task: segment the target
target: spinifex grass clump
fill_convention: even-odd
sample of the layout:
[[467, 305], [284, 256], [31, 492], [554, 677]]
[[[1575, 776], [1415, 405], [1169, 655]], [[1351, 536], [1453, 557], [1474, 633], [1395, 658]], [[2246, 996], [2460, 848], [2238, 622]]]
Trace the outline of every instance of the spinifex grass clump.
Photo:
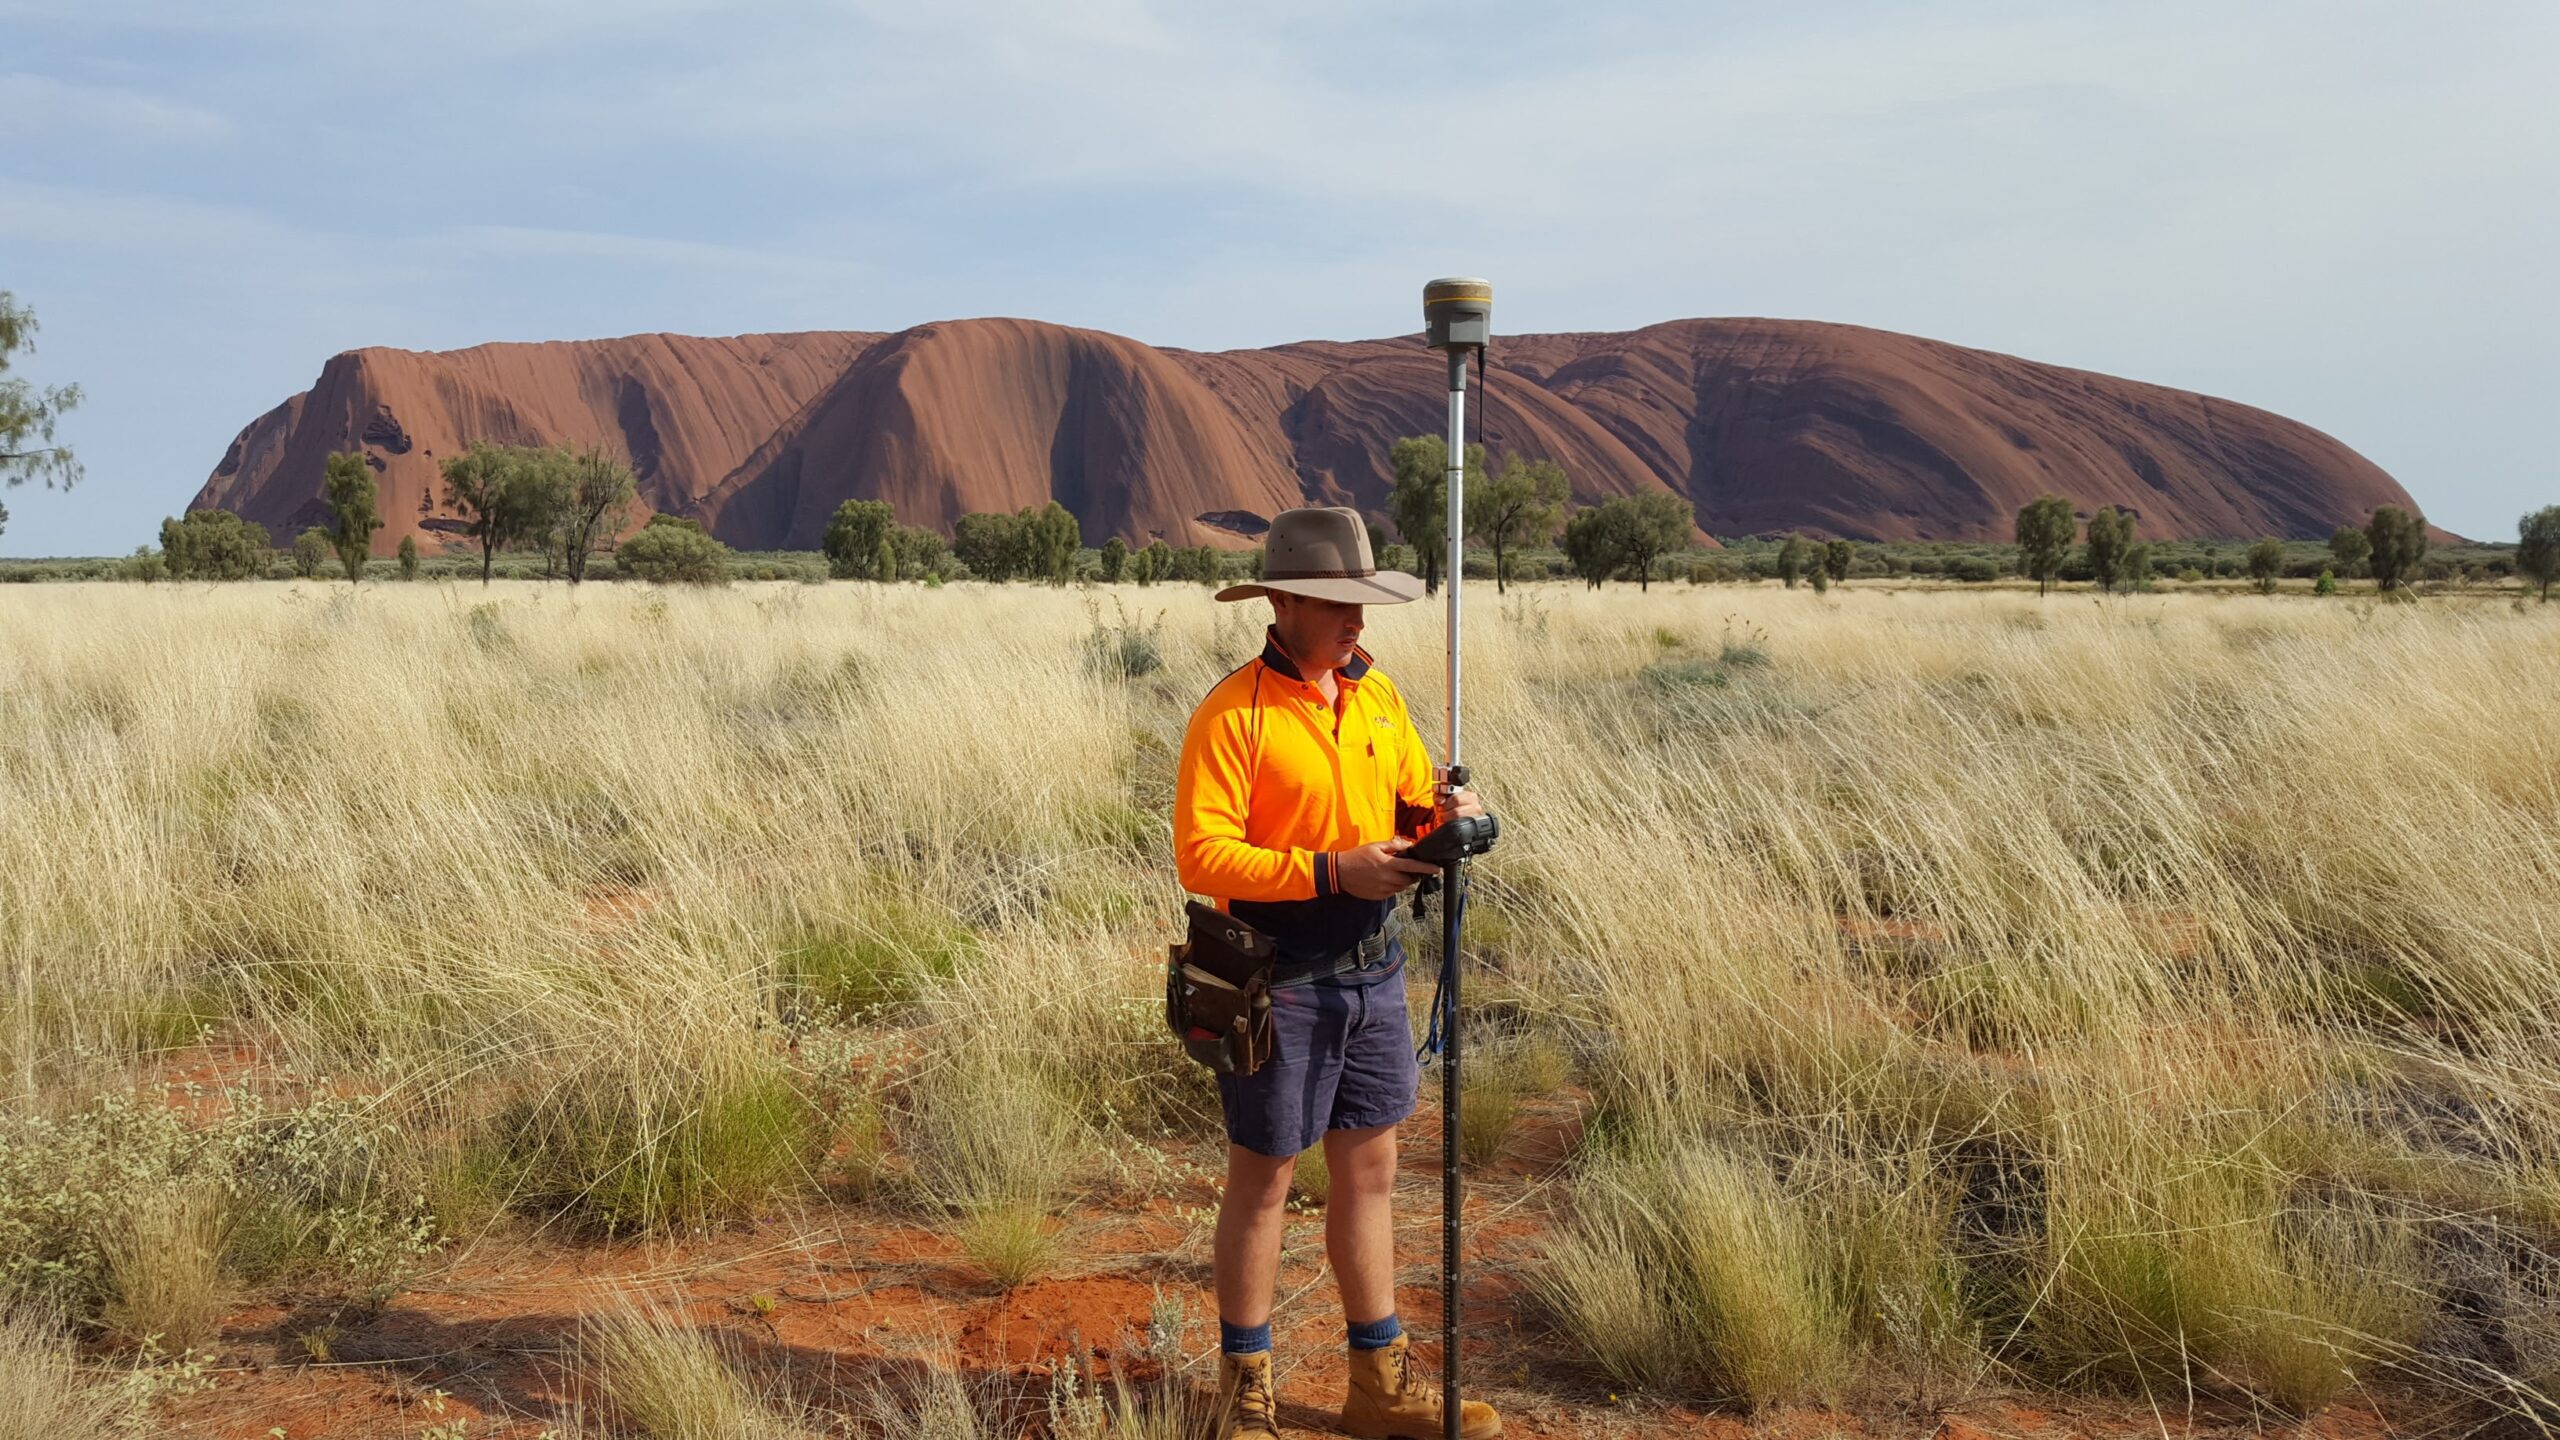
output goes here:
[[578, 1359], [588, 1388], [605, 1402], [628, 1432], [652, 1440], [793, 1440], [812, 1433], [806, 1417], [775, 1387], [752, 1380], [734, 1346], [688, 1321], [679, 1306], [620, 1292], [583, 1324]]
[[495, 1146], [513, 1182], [517, 1207], [538, 1214], [560, 1214], [605, 1233], [706, 1228], [751, 1217], [774, 1199], [809, 1189], [818, 1175], [826, 1136], [820, 1114], [799, 1082], [778, 1064], [748, 1062], [732, 1071], [690, 1075], [676, 1069], [638, 1075], [588, 1075], [584, 1083], [555, 1086], [503, 1109], [484, 1143]]
[[107, 1440], [126, 1433], [137, 1416], [132, 1401], [119, 1387], [83, 1365], [69, 1338], [43, 1322], [36, 1311], [0, 1309], [0, 1440]]
[[180, 1354], [214, 1340], [227, 1306], [222, 1262], [229, 1196], [215, 1183], [130, 1192], [98, 1238], [108, 1296], [101, 1318], [108, 1334], [135, 1347], [152, 1346], [167, 1354]]
[[1762, 1160], [1711, 1147], [1685, 1145], [1665, 1152], [1636, 1152], [1597, 1163], [1582, 1179], [1578, 1219], [1552, 1246], [1538, 1283], [1566, 1329], [1612, 1377], [1629, 1384], [1673, 1387], [1752, 1405], [1830, 1398], [1851, 1367], [1850, 1322], [1829, 1274], [1830, 1258], [1803, 1197], [1790, 1194]]

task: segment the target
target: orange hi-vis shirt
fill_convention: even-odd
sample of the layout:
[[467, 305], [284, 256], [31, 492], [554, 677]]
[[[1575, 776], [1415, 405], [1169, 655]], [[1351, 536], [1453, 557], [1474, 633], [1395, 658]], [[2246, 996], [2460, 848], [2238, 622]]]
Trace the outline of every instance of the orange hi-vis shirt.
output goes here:
[[1384, 924], [1395, 902], [1364, 900], [1340, 890], [1334, 874], [1337, 852], [1426, 829], [1434, 815], [1435, 771], [1399, 691], [1362, 650], [1336, 674], [1341, 705], [1330, 704], [1267, 632], [1264, 652], [1215, 685], [1189, 718], [1179, 764], [1172, 826], [1180, 883], [1277, 940], [1284, 961], [1331, 958], [1358, 943]]

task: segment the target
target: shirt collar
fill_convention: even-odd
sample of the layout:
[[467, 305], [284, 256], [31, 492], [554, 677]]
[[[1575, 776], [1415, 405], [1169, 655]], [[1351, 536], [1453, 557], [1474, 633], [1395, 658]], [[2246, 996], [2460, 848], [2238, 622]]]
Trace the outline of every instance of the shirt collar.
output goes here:
[[[1306, 678], [1278, 641], [1275, 628], [1266, 626], [1266, 645], [1260, 657], [1267, 668], [1289, 679], [1306, 683]], [[1362, 648], [1355, 646], [1351, 660], [1337, 671], [1338, 679], [1356, 684], [1364, 678], [1372, 665], [1372, 657]]]

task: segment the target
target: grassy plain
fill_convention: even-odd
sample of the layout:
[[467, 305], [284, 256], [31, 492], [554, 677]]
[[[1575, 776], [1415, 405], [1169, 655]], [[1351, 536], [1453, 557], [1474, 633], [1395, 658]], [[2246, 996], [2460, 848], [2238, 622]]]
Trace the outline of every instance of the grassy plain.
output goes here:
[[[2302, 1414], [2357, 1390], [2460, 1396], [2491, 1413], [2550, 1415], [2560, 1376], [2560, 610], [2509, 602], [1931, 592], [1848, 586], [1823, 596], [1760, 585], [1471, 592], [1468, 755], [1506, 830], [1469, 910], [1488, 1107], [1569, 1094], [1581, 1137], [1555, 1175], [1550, 1261], [1519, 1274], [1542, 1329], [1595, 1385], [1719, 1405], [1929, 1406], [1981, 1388], [2231, 1398]], [[26, 587], [0, 606], [0, 1288], [128, 1348], [206, 1325], [208, 1293], [324, 1285], [376, 1306], [494, 1232], [678, 1236], [808, 1204], [928, 1217], [1010, 1283], [1055, 1263], [1048, 1217], [1149, 1192], [1163, 1144], [1214, 1134], [1213, 1097], [1160, 1036], [1155, 958], [1180, 909], [1167, 849], [1173, 754], [1192, 701], [1259, 646], [1260, 606], [1215, 606], [1199, 590], [746, 585], [717, 589], [294, 585]], [[1373, 611], [1370, 642], [1438, 743], [1439, 608]], [[597, 1330], [600, 1374], [721, 1359], [628, 1307]], [[204, 1091], [166, 1100], [177, 1067]]]

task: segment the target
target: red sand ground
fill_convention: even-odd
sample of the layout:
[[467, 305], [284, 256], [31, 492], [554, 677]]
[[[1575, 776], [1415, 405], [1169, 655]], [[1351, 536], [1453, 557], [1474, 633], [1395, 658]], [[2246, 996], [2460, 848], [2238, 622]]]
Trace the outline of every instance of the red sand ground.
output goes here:
[[[382, 555], [413, 534], [431, 546], [457, 523], [439, 504], [438, 464], [475, 440], [601, 446], [631, 461], [645, 508], [691, 514], [743, 549], [816, 549], [829, 515], [847, 498], [888, 500], [902, 522], [948, 529], [961, 514], [1059, 502], [1080, 517], [1084, 539], [1245, 546], [1280, 508], [1345, 503], [1382, 516], [1393, 440], [1442, 428], [1446, 374], [1414, 337], [1200, 354], [1024, 319], [932, 323], [892, 335], [828, 332], [712, 338], [659, 335], [424, 352], [362, 348], [329, 359], [312, 387], [244, 427], [192, 504], [238, 511], [282, 538], [319, 519], [322, 464], [333, 450], [362, 449], [381, 477]], [[2326, 534], [2408, 494], [2385, 472], [2331, 437], [2282, 417], [2224, 400], [1863, 327], [1769, 319], [1688, 319], [1628, 332], [1504, 337], [1476, 409], [1493, 449], [1561, 463], [1580, 502], [1666, 490], [1689, 499], [1708, 534], [1758, 534], [1790, 529], [1871, 539], [2008, 539], [2018, 507], [2045, 492], [2132, 509], [2151, 538]]]
[[[1133, 1355], [1160, 1296], [1179, 1297], [1193, 1318], [1192, 1350], [1213, 1343], [1207, 1244], [1217, 1149], [1196, 1142], [1168, 1151], [1170, 1183], [1150, 1195], [1093, 1194], [1061, 1219], [1059, 1268], [1008, 1293], [991, 1282], [921, 1218], [880, 1206], [828, 1202], [716, 1236], [684, 1242], [583, 1243], [519, 1230], [459, 1250], [376, 1313], [359, 1315], [324, 1297], [267, 1297], [233, 1312], [224, 1326], [211, 1391], [164, 1400], [159, 1434], [251, 1440], [411, 1436], [462, 1420], [472, 1438], [537, 1436], [579, 1398], [569, 1364], [580, 1322], [623, 1286], [728, 1335], [751, 1365], [825, 1401], [827, 1388], [896, 1382], [920, 1365], [954, 1367], [973, 1384], [1038, 1398], [1060, 1360], [1074, 1354], [1099, 1368]], [[1934, 1408], [1788, 1409], [1748, 1416], [1624, 1399], [1567, 1360], [1520, 1311], [1520, 1279], [1554, 1221], [1552, 1181], [1579, 1135], [1579, 1099], [1567, 1095], [1529, 1102], [1507, 1159], [1470, 1185], [1470, 1392], [1500, 1404], [1509, 1434], [1522, 1437], [1681, 1436], [1823, 1440], [1837, 1436], [1935, 1436], [1945, 1440], [2099, 1440], [2259, 1433], [2258, 1417], [2224, 1404], [2161, 1408], [1994, 1391], [1948, 1398]], [[1292, 1214], [1282, 1276], [1279, 1344], [1285, 1422], [1306, 1433], [1327, 1434], [1344, 1375], [1339, 1326], [1322, 1260], [1320, 1211]], [[1422, 1334], [1437, 1323], [1437, 1125], [1429, 1110], [1411, 1126], [1399, 1205], [1405, 1314]], [[185, 1101], [192, 1086], [254, 1079], [255, 1055], [227, 1044], [202, 1049], [165, 1067], [173, 1099]], [[2365, 1440], [2399, 1430], [2362, 1402], [2300, 1424], [2268, 1422], [2264, 1428], [2324, 1440]], [[1436, 1374], [1438, 1346], [1422, 1344], [1420, 1358]]]

